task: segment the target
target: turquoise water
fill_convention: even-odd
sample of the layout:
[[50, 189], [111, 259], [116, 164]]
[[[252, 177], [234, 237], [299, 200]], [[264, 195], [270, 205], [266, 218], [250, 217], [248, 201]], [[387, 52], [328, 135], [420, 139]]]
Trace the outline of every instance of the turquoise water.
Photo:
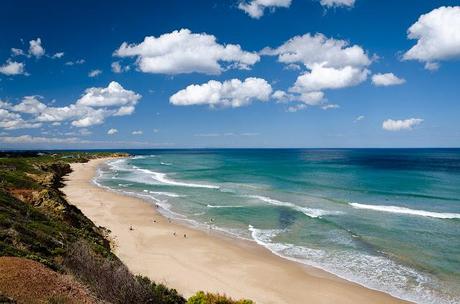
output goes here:
[[283, 257], [324, 269], [337, 275], [369, 287], [387, 292], [398, 297], [421, 303], [460, 303], [460, 149], [341, 149], [337, 150], [299, 149], [230, 149], [226, 150], [129, 150], [135, 157], [111, 161], [100, 170], [96, 183], [113, 189], [141, 197], [159, 206], [160, 212], [206, 229], [218, 229], [234, 236], [252, 240]]

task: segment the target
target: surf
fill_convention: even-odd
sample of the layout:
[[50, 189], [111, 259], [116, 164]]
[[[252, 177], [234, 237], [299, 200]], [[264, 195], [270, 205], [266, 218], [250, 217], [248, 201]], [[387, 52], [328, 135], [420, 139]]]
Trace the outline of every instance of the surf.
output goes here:
[[225, 205], [215, 205], [207, 204], [206, 208], [243, 208], [246, 206], [241, 206], [237, 205], [239, 206]]
[[429, 211], [413, 209], [397, 206], [375, 205], [369, 205], [357, 203], [349, 203], [350, 206], [357, 209], [364, 209], [383, 212], [398, 214], [412, 215], [417, 216], [428, 217], [442, 219], [460, 219], [460, 214], [456, 213], [444, 213]]
[[[444, 299], [438, 294], [434, 294], [430, 287], [433, 282], [433, 278], [426, 274], [404, 265], [398, 263], [386, 257], [357, 251], [345, 250], [335, 252], [288, 243], [274, 241], [274, 239], [285, 231], [281, 229], [258, 229], [251, 225], [247, 226], [253, 241], [269, 250], [274, 254], [282, 258], [306, 265], [318, 268], [334, 274], [349, 281], [365, 286], [369, 288], [386, 292], [396, 297], [418, 303], [451, 303], [449, 299]], [[413, 281], [413, 290], [407, 290], [407, 280]]]
[[288, 207], [294, 210], [298, 211], [311, 218], [320, 218], [325, 215], [332, 214], [334, 213], [330, 212], [329, 212], [325, 210], [299, 206], [289, 202], [280, 201], [272, 198], [259, 195], [247, 195], [247, 197], [257, 199], [272, 205]]
[[174, 186], [190, 187], [195, 188], [219, 189], [220, 187], [215, 185], [203, 184], [189, 183], [177, 181], [168, 178], [166, 174], [164, 173], [152, 171], [147, 169], [143, 169], [136, 167], [134, 167], [137, 171], [145, 173], [149, 175], [155, 180], [161, 183]]
[[150, 193], [150, 194], [154, 194], [162, 196], [173, 197], [173, 198], [184, 197], [184, 195], [182, 195], [175, 193], [171, 192], [157, 191], [150, 191], [146, 189], [144, 189], [143, 192]]

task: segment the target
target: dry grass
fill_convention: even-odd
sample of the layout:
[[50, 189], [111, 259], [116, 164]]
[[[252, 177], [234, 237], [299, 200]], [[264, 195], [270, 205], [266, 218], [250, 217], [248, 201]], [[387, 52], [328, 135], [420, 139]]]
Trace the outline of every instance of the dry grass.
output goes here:
[[185, 303], [185, 299], [174, 290], [161, 285], [157, 285], [146, 278], [140, 277], [136, 277], [129, 271], [127, 267], [118, 260], [111, 260], [97, 256], [85, 242], [76, 242], [69, 250], [64, 262], [65, 267], [74, 275], [91, 288], [98, 298], [107, 302], [124, 304], [135, 303], [177, 304], [181, 304]]

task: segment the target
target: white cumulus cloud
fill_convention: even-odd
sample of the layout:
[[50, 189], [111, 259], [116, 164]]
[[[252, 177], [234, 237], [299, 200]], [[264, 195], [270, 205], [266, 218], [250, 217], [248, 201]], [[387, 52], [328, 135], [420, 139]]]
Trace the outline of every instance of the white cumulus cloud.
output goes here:
[[269, 48], [262, 50], [261, 54], [266, 55], [278, 56], [278, 61], [287, 64], [294, 64], [299, 63], [304, 64], [306, 68], [310, 69], [315, 65], [322, 64], [326, 67], [341, 68], [348, 66], [358, 67], [367, 66], [371, 63], [371, 60], [362, 47], [355, 45], [350, 45], [347, 41], [328, 38], [320, 33], [313, 35], [308, 33], [301, 36], [295, 36], [277, 48], [273, 49]]
[[287, 109], [288, 112], [295, 112], [299, 110], [303, 110], [307, 108], [307, 106], [320, 106], [324, 110], [335, 109], [340, 107], [339, 105], [327, 103], [327, 101], [324, 96], [324, 92], [320, 91], [313, 91], [305, 92], [298, 94], [293, 94], [280, 90], [278, 90], [273, 93], [271, 97], [280, 103], [297, 102], [299, 103], [294, 105], [290, 105]]
[[264, 15], [265, 9], [274, 9], [282, 7], [287, 9], [291, 4], [291, 0], [251, 0], [249, 1], [243, 1], [239, 3], [238, 8], [246, 12], [249, 16], [253, 18], [258, 19]]
[[318, 105], [322, 103], [324, 98], [324, 93], [320, 91], [308, 91], [310, 92], [305, 92], [300, 94], [300, 95], [294, 97], [296, 98], [303, 103], [311, 106]]
[[366, 117], [364, 115], [360, 115], [356, 117], [354, 121], [355, 123], [360, 121], [364, 119]]
[[[273, 11], [278, 8], [287, 8], [291, 6], [292, 0], [241, 0], [238, 5], [238, 8], [246, 13], [251, 17], [255, 19], [260, 19], [264, 14], [266, 9]], [[325, 7], [329, 8], [336, 7], [353, 7], [355, 3], [355, 0], [319, 0], [320, 4]]]
[[131, 70], [129, 66], [122, 66], [119, 61], [116, 61], [111, 64], [111, 68], [112, 72], [116, 73], [120, 73]]
[[79, 139], [74, 137], [75, 138], [66, 137], [68, 138], [58, 138], [52, 137], [54, 138], [46, 137], [36, 137], [29, 135], [23, 135], [21, 136], [15, 136], [17, 137], [9, 136], [1, 136], [0, 138], [0, 142], [2, 143], [15, 144], [22, 144], [26, 143], [31, 144], [37, 144], [41, 143], [43, 144], [56, 143], [60, 144], [63, 143], [72, 144], [76, 143], [80, 143], [83, 142]]
[[22, 101], [18, 104], [12, 107], [12, 109], [16, 112], [26, 113], [31, 114], [37, 114], [46, 109], [47, 106], [40, 101], [39, 100], [40, 96], [25, 96]]
[[88, 77], [94, 78], [95, 77], [96, 77], [102, 73], [102, 71], [98, 69], [94, 69], [96, 70], [92, 70], [88, 73]]
[[72, 61], [68, 61], [64, 64], [68, 66], [80, 65], [85, 63], [85, 59], [77, 59], [79, 60]]
[[104, 122], [105, 118], [111, 115], [111, 111], [104, 109], [98, 109], [88, 108], [86, 113], [80, 118], [73, 121], [72, 122], [71, 124], [76, 127], [90, 127], [90, 126], [102, 124]]
[[134, 130], [136, 131], [132, 131], [132, 135], [142, 135], [143, 133], [143, 131], [141, 130]]
[[109, 135], [113, 135], [119, 132], [118, 131], [118, 130], [114, 128], [112, 128], [108, 130], [107, 133]]
[[285, 102], [291, 101], [292, 95], [289, 94], [282, 90], [277, 90], [272, 94], [272, 98], [276, 100], [278, 102], [284, 103]]
[[336, 104], [327, 104], [321, 107], [324, 110], [336, 109], [340, 108], [340, 106]]
[[111, 64], [111, 68], [114, 73], [120, 73], [122, 72], [122, 68], [120, 64], [120, 62], [116, 61]]
[[113, 81], [105, 88], [97, 87], [93, 87], [85, 90], [85, 94], [80, 97], [77, 102], [78, 105], [82, 105], [95, 107], [114, 106], [118, 106], [135, 105], [141, 97], [141, 95], [129, 90], [124, 89], [118, 82]]
[[397, 77], [397, 76], [392, 73], [387, 73], [381, 74], [383, 73], [377, 73], [379, 74], [374, 74], [372, 77], [372, 83], [376, 86], [388, 86], [404, 84], [406, 81], [405, 79]]
[[35, 128], [39, 127], [44, 123], [48, 123], [52, 125], [58, 125], [62, 122], [69, 121], [72, 126], [83, 128], [101, 124], [109, 117], [116, 116], [131, 115], [134, 111], [137, 103], [142, 96], [130, 90], [125, 89], [118, 83], [113, 81], [106, 87], [94, 87], [86, 89], [83, 95], [74, 103], [66, 106], [56, 107], [47, 105], [41, 101], [42, 97], [38, 96], [25, 96], [22, 101], [15, 105], [7, 102], [0, 101], [0, 128], [8, 129], [31, 128]]
[[24, 74], [25, 73], [24, 69], [25, 65], [26, 64], [18, 62], [9, 60], [6, 63], [1, 66], [0, 67], [0, 73], [8, 76]]
[[320, 3], [322, 6], [331, 7], [353, 7], [355, 2], [355, 0], [321, 0]]
[[296, 104], [291, 106], [290, 105], [287, 109], [287, 112], [289, 112], [293, 113], [298, 111], [303, 110], [307, 108], [307, 105], [303, 104]]
[[448, 7], [442, 6], [426, 14], [420, 16], [418, 20], [408, 30], [408, 38], [417, 40], [417, 43], [403, 55], [403, 60], [417, 60], [425, 63], [427, 69], [433, 70], [438, 68], [438, 61], [446, 60], [460, 57], [460, 6]]
[[[322, 105], [324, 108], [324, 90], [333, 89], [338, 89], [357, 85], [366, 80], [370, 72], [367, 68], [372, 62], [372, 60], [361, 46], [353, 45], [346, 41], [327, 37], [320, 33], [313, 35], [308, 33], [301, 36], [296, 36], [290, 39], [280, 46], [276, 48], [265, 48], [259, 54], [271, 56], [277, 56], [279, 62], [286, 64], [287, 67], [295, 66], [301, 69], [302, 64], [305, 69], [298, 77], [295, 84], [288, 90], [295, 95], [291, 95], [282, 96], [281, 93], [273, 98], [282, 99], [297, 100], [306, 104], [301, 107], [292, 107], [291, 111], [305, 108], [306, 105]], [[308, 103], [308, 98], [313, 100]], [[317, 98], [310, 98], [314, 96]]]
[[186, 106], [191, 105], [208, 105], [211, 107], [239, 107], [248, 105], [255, 101], [268, 101], [272, 92], [272, 86], [264, 79], [251, 77], [242, 81], [238, 79], [233, 79], [222, 82], [212, 80], [206, 83], [199, 85], [190, 85], [184, 89], [179, 91], [170, 97], [170, 103], [174, 105]]
[[35, 39], [37, 40], [33, 40], [29, 41], [29, 54], [32, 56], [36, 56], [34, 57], [39, 58], [45, 54], [45, 50], [42, 46], [42, 43], [40, 38]]
[[51, 56], [52, 59], [58, 59], [63, 57], [64, 56], [64, 52], [58, 52]]
[[29, 122], [23, 119], [20, 114], [16, 113], [13, 113], [5, 109], [0, 109], [0, 128], [8, 130], [20, 129], [33, 128], [37, 128], [41, 127], [42, 124], [37, 122]]
[[[193, 33], [187, 29], [183, 29], [164, 34], [158, 37], [150, 36], [145, 37], [144, 41], [138, 44], [129, 44], [125, 42], [114, 52], [114, 56], [121, 57], [137, 57], [136, 63], [139, 69], [143, 72], [149, 73], [176, 74], [197, 72], [207, 74], [219, 74], [224, 70], [230, 68], [247, 69], [254, 64], [259, 61], [260, 57], [255, 53], [242, 50], [239, 45], [231, 44], [224, 45], [217, 43], [215, 36], [204, 33]], [[225, 62], [226, 66], [222, 66]]]
[[390, 131], [392, 131], [411, 130], [416, 126], [421, 124], [424, 120], [419, 118], [408, 118], [410, 119], [401, 120], [397, 120], [389, 119], [385, 120], [382, 124], [382, 128], [385, 130]]
[[294, 85], [291, 89], [291, 91], [300, 93], [304, 92], [319, 91], [327, 89], [338, 89], [356, 85], [366, 80], [369, 73], [368, 69], [361, 69], [356, 67], [348, 66], [341, 68], [326, 67], [322, 65], [314, 65], [310, 72], [306, 72], [298, 77]]
[[11, 48], [11, 53], [13, 57], [16, 56], [20, 56], [25, 55], [24, 51], [21, 49], [15, 48]]

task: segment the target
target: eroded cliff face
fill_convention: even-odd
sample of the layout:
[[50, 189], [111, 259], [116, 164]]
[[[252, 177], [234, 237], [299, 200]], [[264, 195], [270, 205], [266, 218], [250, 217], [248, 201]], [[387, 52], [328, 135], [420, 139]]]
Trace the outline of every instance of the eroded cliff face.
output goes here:
[[78, 208], [68, 203], [64, 195], [59, 188], [63, 186], [63, 177], [71, 171], [70, 161], [85, 162], [88, 158], [69, 158], [66, 162], [57, 157], [33, 157], [29, 158], [0, 158], [0, 256], [13, 256], [26, 257], [40, 262], [54, 269], [61, 269], [63, 257], [68, 247], [75, 242], [82, 239], [89, 243], [92, 248], [104, 256], [111, 256], [116, 259], [110, 249], [110, 244], [106, 237], [107, 233], [104, 228], [95, 226]]

